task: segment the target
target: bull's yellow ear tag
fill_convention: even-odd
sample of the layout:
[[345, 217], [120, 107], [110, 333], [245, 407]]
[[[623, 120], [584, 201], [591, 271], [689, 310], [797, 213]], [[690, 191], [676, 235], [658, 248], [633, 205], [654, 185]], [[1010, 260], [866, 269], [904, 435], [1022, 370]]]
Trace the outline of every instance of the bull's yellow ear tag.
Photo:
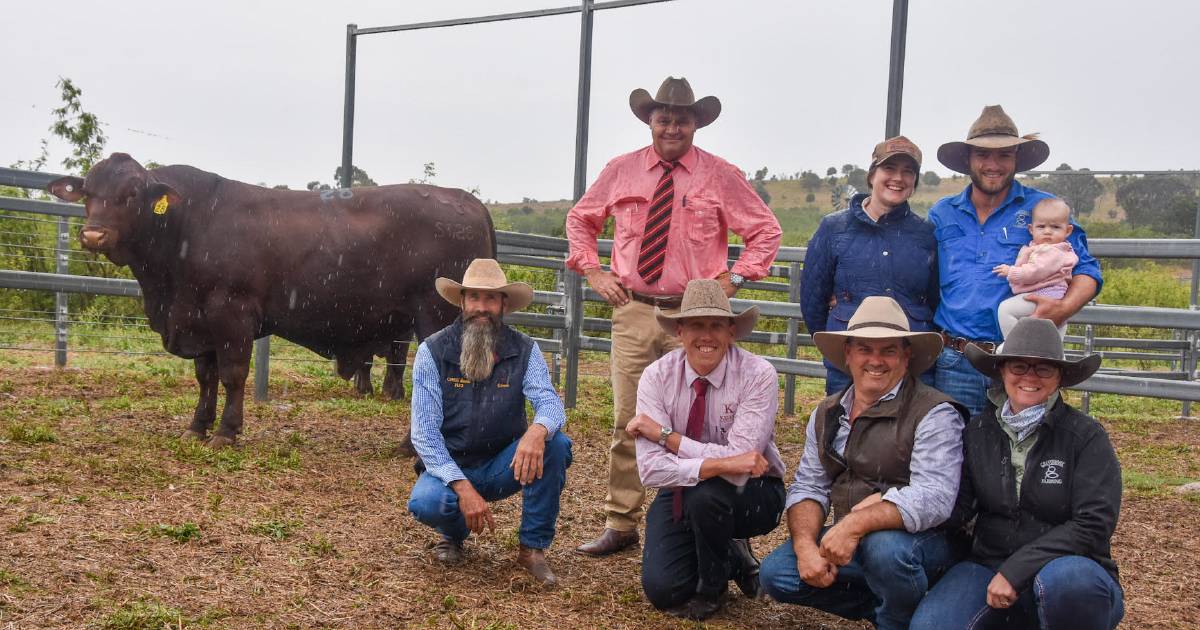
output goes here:
[[167, 195], [163, 195], [155, 204], [153, 207], [154, 214], [161, 215], [166, 214], [169, 204]]

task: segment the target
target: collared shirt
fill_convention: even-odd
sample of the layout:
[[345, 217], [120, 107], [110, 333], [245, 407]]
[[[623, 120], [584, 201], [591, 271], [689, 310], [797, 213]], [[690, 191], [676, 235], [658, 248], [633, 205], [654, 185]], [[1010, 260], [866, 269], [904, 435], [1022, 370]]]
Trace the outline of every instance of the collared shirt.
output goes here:
[[1047, 410], [1053, 408], [1059, 398], [1056, 390], [1045, 403], [1029, 407], [1021, 412], [1013, 413], [1009, 399], [1003, 388], [989, 390], [988, 395], [997, 408], [996, 419], [999, 425], [1009, 439], [1010, 453], [1010, 461], [1014, 476], [1016, 493], [1019, 498], [1029, 452], [1037, 441], [1037, 430], [1044, 420]]
[[[972, 185], [968, 185], [961, 194], [940, 199], [930, 210], [928, 218], [934, 225], [937, 242], [941, 300], [935, 315], [935, 324], [950, 335], [980, 341], [1000, 342], [1003, 338], [995, 315], [1000, 302], [1013, 295], [1007, 280], [991, 271], [997, 265], [1014, 263], [1022, 246], [1031, 242], [1029, 226], [1033, 206], [1052, 195], [1024, 185], [1014, 180], [1003, 203], [980, 226], [975, 206], [971, 200]], [[1072, 275], [1088, 275], [1096, 280], [1098, 293], [1103, 284], [1099, 263], [1088, 251], [1086, 233], [1072, 220], [1073, 230], [1067, 239], [1079, 258]]]
[[[435, 362], [425, 343], [420, 343], [412, 368], [413, 382], [411, 409], [411, 437], [413, 445], [428, 472], [447, 484], [466, 477], [450, 455], [441, 432], [443, 417], [441, 382]], [[536, 342], [533, 342], [522, 386], [523, 395], [532, 405], [535, 415], [533, 422], [544, 426], [547, 430], [547, 441], [567, 422], [564, 406], [552, 384], [545, 359]]]
[[[681, 441], [678, 453], [640, 436], [636, 441], [636, 457], [642, 484], [647, 487], [693, 486], [700, 482], [700, 467], [705, 459], [727, 457], [753, 451], [762, 453], [769, 465], [765, 476], [782, 478], [785, 472], [784, 464], [774, 441], [779, 389], [777, 372], [766, 360], [733, 345], [714, 370], [703, 377], [710, 382], [705, 401], [705, 422], [700, 439], [694, 440], [685, 436], [690, 408], [696, 396], [691, 384], [700, 377], [688, 363], [684, 349], [674, 350], [647, 367], [638, 385], [637, 413], [645, 414], [658, 423], [680, 433]], [[749, 474], [721, 476], [732, 484], [742, 486], [749, 480]]]
[[652, 145], [612, 159], [565, 218], [570, 251], [566, 264], [579, 273], [600, 267], [597, 239], [610, 215], [616, 220], [611, 268], [626, 288], [649, 295], [682, 295], [689, 280], [715, 278], [727, 269], [729, 229], [744, 238], [745, 248], [731, 270], [749, 280], [765, 277], [781, 243], [782, 233], [778, 221], [737, 168], [722, 159], [694, 146], [679, 160], [679, 167], [673, 170], [674, 198], [663, 275], [652, 285], [646, 283], [637, 272], [637, 263], [650, 202], [664, 167]]
[[[894, 503], [900, 513], [906, 530], [914, 533], [938, 526], [951, 515], [958, 492], [963, 458], [962, 440], [963, 418], [949, 403], [942, 403], [932, 408], [918, 424], [911, 456], [909, 486], [889, 489], [883, 496], [883, 500]], [[821, 464], [815, 430], [817, 421], [815, 408], [807, 424], [805, 447], [786, 501], [786, 508], [807, 499], [817, 501], [827, 513], [830, 505], [829, 497], [834, 479]], [[833, 441], [833, 448], [840, 454], [844, 453], [852, 424], [844, 413]], [[854, 400], [854, 387], [852, 384], [840, 401], [844, 409], [850, 409]], [[877, 401], [882, 402], [896, 397], [902, 385], [903, 380]]]

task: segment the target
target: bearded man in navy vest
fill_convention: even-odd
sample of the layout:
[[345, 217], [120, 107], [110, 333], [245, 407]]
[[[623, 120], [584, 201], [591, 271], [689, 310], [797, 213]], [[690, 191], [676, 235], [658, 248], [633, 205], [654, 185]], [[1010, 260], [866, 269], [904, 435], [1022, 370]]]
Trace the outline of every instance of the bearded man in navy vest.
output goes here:
[[[464, 311], [454, 323], [426, 339], [419, 347], [413, 367], [411, 439], [418, 456], [418, 476], [408, 506], [415, 519], [438, 530], [441, 540], [433, 547], [436, 560], [453, 565], [464, 560], [463, 543], [470, 533], [496, 529], [488, 503], [521, 492], [523, 501], [517, 561], [540, 584], [553, 587], [558, 582], [544, 555], [553, 540], [567, 468], [572, 460], [572, 441], [561, 432], [566, 419], [564, 407], [551, 383], [546, 363], [536, 341], [501, 322], [502, 315], [526, 308], [533, 298], [533, 289], [523, 282], [509, 283], [496, 260], [476, 258], [466, 270], [462, 283], [442, 277], [434, 285], [441, 296]], [[525, 413], [527, 399], [535, 412], [532, 424]]]

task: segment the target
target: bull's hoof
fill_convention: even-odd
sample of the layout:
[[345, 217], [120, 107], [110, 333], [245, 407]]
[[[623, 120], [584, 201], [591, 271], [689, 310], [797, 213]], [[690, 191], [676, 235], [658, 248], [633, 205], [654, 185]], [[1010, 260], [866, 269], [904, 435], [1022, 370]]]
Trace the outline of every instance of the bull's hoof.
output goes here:
[[188, 429], [180, 436], [180, 440], [186, 440], [204, 441], [207, 437], [205, 432], [196, 431], [192, 429]]
[[215, 435], [206, 441], [206, 446], [212, 449], [219, 449], [231, 446], [235, 444], [235, 439], [220, 435]]
[[388, 399], [393, 400], [405, 400], [405, 390], [403, 386], [398, 387], [400, 388], [390, 387], [392, 388], [385, 387], [384, 392]]

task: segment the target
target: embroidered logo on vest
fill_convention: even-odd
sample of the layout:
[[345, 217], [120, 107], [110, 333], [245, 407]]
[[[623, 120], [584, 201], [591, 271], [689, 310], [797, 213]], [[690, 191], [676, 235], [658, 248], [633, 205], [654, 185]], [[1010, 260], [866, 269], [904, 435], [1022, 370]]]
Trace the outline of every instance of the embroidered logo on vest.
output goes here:
[[1066, 465], [1064, 461], [1056, 459], [1042, 461], [1040, 465], [1042, 469], [1043, 475], [1041, 479], [1041, 484], [1046, 484], [1061, 485], [1063, 482], [1061, 469]]

